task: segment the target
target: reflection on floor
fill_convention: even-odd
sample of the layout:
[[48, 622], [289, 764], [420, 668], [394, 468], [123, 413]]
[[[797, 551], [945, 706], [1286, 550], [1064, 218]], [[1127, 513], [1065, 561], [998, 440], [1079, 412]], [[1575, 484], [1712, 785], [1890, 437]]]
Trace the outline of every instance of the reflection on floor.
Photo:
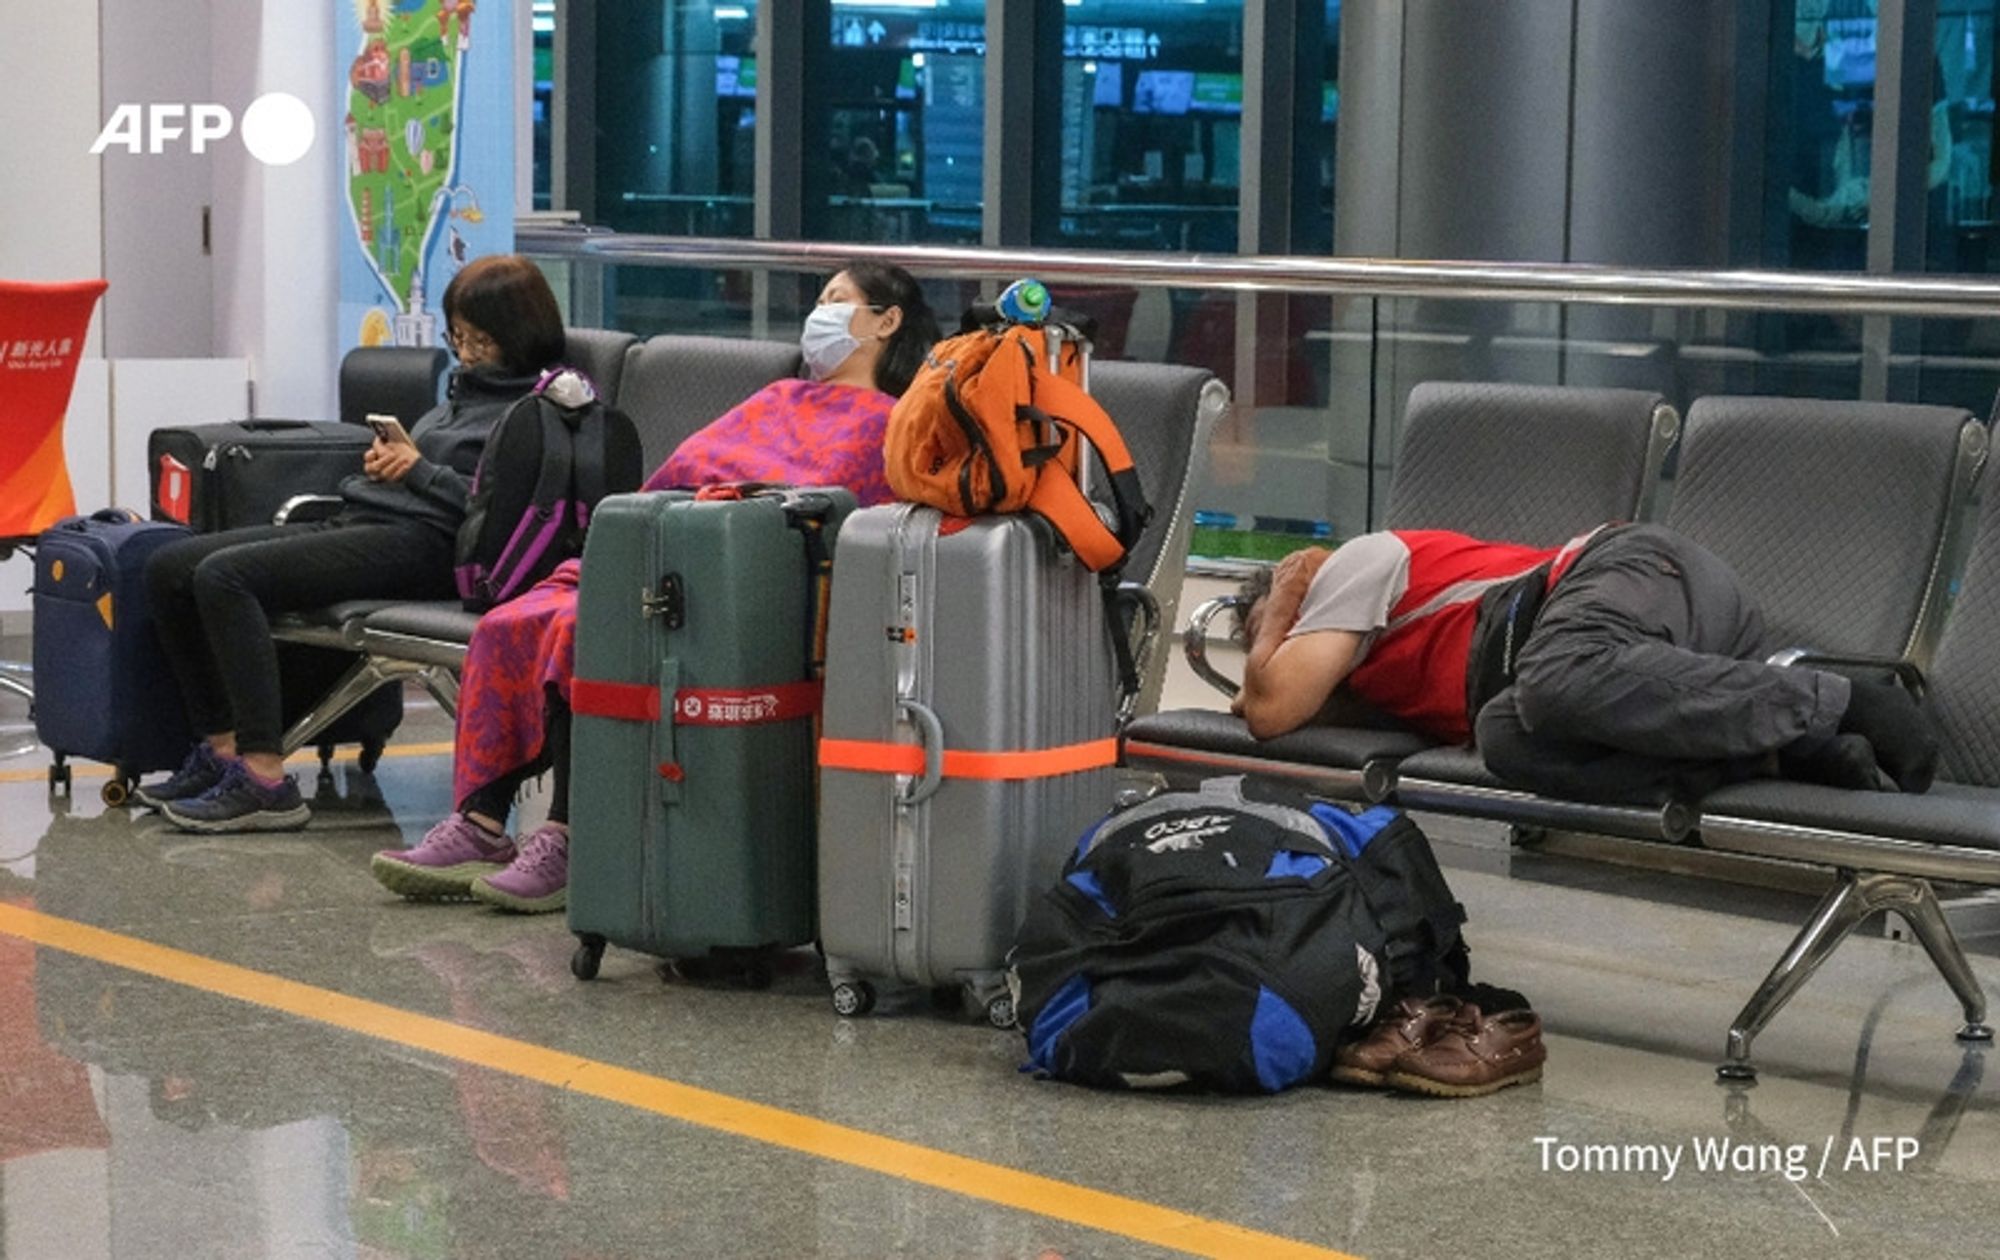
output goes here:
[[[561, 917], [515, 918], [462, 906], [408, 906], [381, 892], [365, 871], [373, 849], [411, 842], [448, 807], [448, 762], [439, 754], [390, 756], [372, 777], [340, 765], [320, 787], [313, 827], [296, 836], [197, 838], [101, 804], [81, 767], [73, 807], [51, 808], [20, 705], [0, 699], [0, 901], [318, 987], [832, 1122], [1345, 1253], [1371, 1257], [2000, 1254], [2000, 1100], [1980, 1053], [1954, 1043], [1955, 1003], [1915, 946], [1874, 938], [1852, 940], [1757, 1042], [1764, 1077], [1753, 1089], [1722, 1089], [1711, 1074], [1727, 1022], [1795, 930], [1811, 894], [1728, 885], [1509, 849], [1495, 833], [1437, 823], [1440, 852], [1469, 911], [1477, 971], [1530, 993], [1550, 1027], [1550, 1064], [1543, 1084], [1457, 1104], [1309, 1087], [1271, 1100], [1103, 1095], [1035, 1082], [1018, 1073], [1019, 1039], [907, 999], [855, 1022], [835, 1019], [805, 950], [761, 993], [663, 978], [650, 959], [612, 950], [596, 984], [574, 981]], [[1133, 1238], [1118, 1215], [1074, 1224], [745, 1139], [210, 994], [0, 933], [0, 1256], [15, 1260], [163, 1257], [1116, 1257], [1173, 1254]], [[449, 739], [449, 722], [413, 698], [401, 749]], [[1975, 970], [2000, 988], [1992, 943], [1972, 940]]]

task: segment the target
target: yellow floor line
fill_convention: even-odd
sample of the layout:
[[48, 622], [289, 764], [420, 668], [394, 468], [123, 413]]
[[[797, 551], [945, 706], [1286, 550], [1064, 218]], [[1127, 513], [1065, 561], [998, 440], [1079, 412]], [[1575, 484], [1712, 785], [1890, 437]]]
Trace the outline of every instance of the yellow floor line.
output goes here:
[[1281, 1260], [1356, 1260], [1345, 1253], [903, 1141], [501, 1036], [162, 946], [0, 902], [0, 933], [167, 981], [747, 1139], [1068, 1223], [1200, 1256]]
[[[431, 756], [451, 753], [454, 746], [450, 740], [389, 746], [381, 755], [385, 758]], [[71, 761], [73, 779], [92, 780], [110, 778], [111, 767], [102, 763], [83, 761]], [[0, 770], [0, 783], [46, 781], [47, 769]], [[293, 753], [286, 761], [287, 765], [317, 765], [318, 754], [315, 750], [307, 749]], [[347, 764], [358, 759], [359, 753], [356, 749], [336, 754], [333, 764]]]

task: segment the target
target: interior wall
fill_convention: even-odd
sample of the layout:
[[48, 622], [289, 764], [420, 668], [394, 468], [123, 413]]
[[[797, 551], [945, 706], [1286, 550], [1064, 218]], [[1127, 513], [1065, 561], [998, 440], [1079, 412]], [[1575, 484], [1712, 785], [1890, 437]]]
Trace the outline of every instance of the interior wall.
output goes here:
[[225, 145], [214, 154], [215, 330], [211, 355], [250, 361], [258, 415], [324, 419], [337, 414], [335, 324], [340, 143], [344, 77], [336, 72], [332, 14], [322, 5], [299, 5], [289, 0], [211, 0], [212, 92], [238, 112], [263, 93], [283, 90], [305, 101], [319, 122], [312, 150], [292, 166], [270, 167], [252, 160], [240, 144]]
[[[0, 197], [0, 276], [37, 282], [103, 276], [102, 192], [98, 159], [88, 153], [99, 128], [99, 12], [95, 3], [48, 4], [0, 3], [0, 167], [6, 195]], [[109, 491], [108, 379], [101, 360], [104, 324], [101, 315], [92, 322], [64, 441], [78, 502]], [[0, 632], [23, 632], [32, 570], [26, 558], [18, 556], [0, 565]]]
[[[10, 3], [0, 4], [0, 171], [4, 171], [7, 195], [0, 197], [0, 275], [16, 279], [53, 281], [103, 276], [100, 163], [88, 151], [99, 129], [99, 15], [96, 3]], [[86, 354], [101, 353], [101, 324], [94, 324]]]
[[[197, 156], [183, 137], [156, 154], [109, 147], [102, 156], [104, 274], [113, 281], [103, 303], [104, 351], [108, 357], [201, 358], [213, 353], [213, 268], [204, 248], [202, 215], [214, 199], [213, 176], [216, 154], [239, 145], [233, 133]], [[110, 119], [119, 105], [220, 103], [238, 112], [242, 105], [215, 97], [211, 87], [210, 0], [97, 0], [101, 16], [101, 119]]]
[[[341, 77], [332, 46], [332, 17], [324, 8], [288, 0], [66, 0], [60, 3], [0, 3], [0, 165], [8, 195], [0, 198], [0, 276], [41, 281], [104, 275], [111, 285], [92, 327], [65, 426], [65, 448], [80, 510], [114, 503], [145, 509], [144, 443], [152, 426], [261, 414], [323, 419], [335, 414], [337, 359], [333, 326], [338, 144]], [[160, 154], [88, 150], [117, 105], [221, 103], [237, 118], [259, 94], [285, 90], [308, 102], [320, 125], [307, 157], [287, 168], [264, 167], [250, 158], [235, 133], [198, 156], [181, 143]], [[30, 569], [20, 558], [0, 567], [0, 632], [24, 630]], [[203, 252], [201, 207], [210, 206], [210, 252]]]

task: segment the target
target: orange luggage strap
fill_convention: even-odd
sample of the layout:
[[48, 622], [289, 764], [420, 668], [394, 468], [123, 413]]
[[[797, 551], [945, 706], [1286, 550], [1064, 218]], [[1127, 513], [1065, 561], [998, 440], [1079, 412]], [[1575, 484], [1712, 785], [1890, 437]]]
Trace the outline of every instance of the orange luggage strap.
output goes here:
[[[678, 726], [741, 726], [802, 719], [818, 714], [824, 685], [813, 680], [758, 687], [736, 688], [682, 688], [674, 694], [672, 721]], [[657, 721], [661, 716], [660, 690], [658, 686], [577, 679], [572, 686], [571, 708], [575, 714], [629, 721]]]
[[[991, 781], [1007, 781], [1054, 777], [1116, 765], [1117, 739], [1107, 738], [1045, 749], [1010, 751], [945, 750], [942, 755], [942, 777]], [[825, 738], [820, 741], [819, 762], [822, 768], [899, 775], [921, 775], [924, 771], [924, 749], [917, 745]]]

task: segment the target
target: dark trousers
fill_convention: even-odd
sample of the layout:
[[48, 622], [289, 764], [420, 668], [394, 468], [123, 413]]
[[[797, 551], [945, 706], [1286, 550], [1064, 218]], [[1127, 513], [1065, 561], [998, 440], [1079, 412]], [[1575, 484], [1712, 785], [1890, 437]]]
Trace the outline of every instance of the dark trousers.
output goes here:
[[460, 812], [476, 812], [504, 823], [519, 789], [527, 780], [552, 769], [553, 786], [548, 816], [550, 822], [567, 824], [568, 817], [572, 712], [560, 695], [552, 687], [547, 694], [544, 724], [544, 744], [535, 759], [473, 790], [459, 805]]
[[148, 563], [147, 576], [152, 616], [194, 729], [203, 736], [233, 730], [240, 753], [275, 754], [282, 751], [282, 703], [277, 652], [270, 630], [270, 614], [315, 608], [347, 599], [437, 600], [455, 597], [452, 539], [436, 529], [414, 523], [379, 523], [338, 519], [302, 525], [248, 528], [192, 537], [161, 548]]
[[1670, 530], [1643, 525], [1626, 527], [1591, 545], [1551, 591], [1517, 658], [1514, 682], [1481, 708], [1476, 720], [1476, 742], [1489, 769], [1514, 786], [1575, 799], [1655, 802], [1671, 795], [1696, 795], [1724, 783], [1775, 772], [1774, 753], [1797, 741], [1817, 742], [1835, 734], [1850, 697], [1847, 679], [1822, 671], [1766, 665], [1763, 618], [1735, 575], [1719, 558]]

